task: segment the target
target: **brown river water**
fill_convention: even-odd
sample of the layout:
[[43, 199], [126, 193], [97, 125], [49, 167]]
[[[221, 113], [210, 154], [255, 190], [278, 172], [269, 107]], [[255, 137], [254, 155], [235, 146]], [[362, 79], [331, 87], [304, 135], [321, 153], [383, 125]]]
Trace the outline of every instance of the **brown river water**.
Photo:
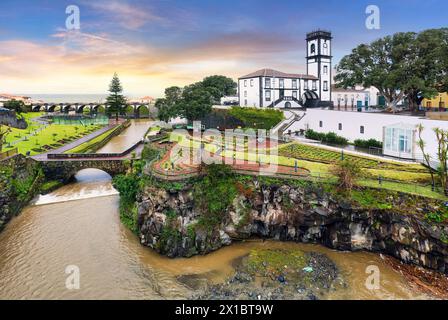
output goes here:
[[[139, 244], [138, 238], [120, 223], [118, 209], [119, 198], [107, 174], [93, 169], [86, 169], [77, 174], [77, 182], [63, 187], [48, 195], [39, 197], [18, 216], [11, 221], [0, 235], [0, 299], [171, 299], [186, 298], [193, 291], [176, 280], [177, 276], [196, 274], [211, 282], [218, 283], [233, 273], [232, 261], [247, 254], [254, 248], [287, 248], [326, 253], [337, 264], [348, 284], [348, 288], [340, 288], [324, 297], [330, 299], [397, 299], [426, 298], [411, 289], [402, 277], [383, 262], [379, 255], [362, 252], [350, 253], [332, 251], [321, 246], [304, 244], [254, 241], [234, 244], [211, 254], [187, 259], [168, 259]], [[372, 291], [365, 288], [366, 268], [369, 264], [378, 266], [381, 272], [381, 289]], [[77, 265], [80, 271], [80, 290], [68, 290], [65, 284], [67, 276], [64, 269], [69, 265]]]
[[141, 119], [131, 120], [131, 125], [125, 130], [120, 134], [113, 138], [103, 147], [98, 150], [97, 149], [97, 153], [120, 153], [125, 151], [140, 141], [147, 131], [151, 125], [152, 121]]
[[[379, 255], [363, 252], [350, 253], [333, 251], [321, 246], [258, 240], [233, 244], [208, 255], [184, 259], [169, 259], [140, 244], [137, 236], [121, 224], [119, 217], [119, 196], [112, 186], [110, 175], [98, 170], [89, 169], [78, 172], [76, 182], [65, 186], [48, 195], [38, 197], [17, 217], [12, 220], [0, 234], [0, 299], [177, 299], [188, 298], [193, 291], [178, 281], [177, 277], [184, 275], [196, 275], [213, 283], [222, 282], [234, 272], [234, 261], [248, 254], [253, 248], [287, 248], [325, 253], [337, 264], [348, 286], [339, 288], [323, 297], [327, 299], [411, 299], [428, 298], [409, 287], [403, 277], [384, 262]], [[147, 121], [134, 121], [130, 127], [98, 152], [122, 152], [142, 137], [151, 123]], [[379, 266], [381, 286], [379, 290], [368, 290], [365, 285], [367, 277], [366, 268], [371, 265]], [[66, 266], [78, 266], [80, 273], [80, 289], [70, 290], [66, 288]]]

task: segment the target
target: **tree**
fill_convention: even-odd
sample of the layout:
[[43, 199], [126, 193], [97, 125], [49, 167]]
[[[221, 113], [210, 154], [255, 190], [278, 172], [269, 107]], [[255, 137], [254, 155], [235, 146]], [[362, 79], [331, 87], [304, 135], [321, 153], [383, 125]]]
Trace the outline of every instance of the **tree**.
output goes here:
[[230, 78], [224, 76], [218, 75], [213, 75], [203, 79], [202, 84], [203, 87], [212, 94], [215, 103], [219, 103], [221, 98], [225, 96], [231, 96], [236, 94], [237, 83]]
[[119, 114], [122, 114], [126, 107], [126, 102], [127, 104], [126, 98], [122, 95], [123, 89], [120, 81], [117, 74], [115, 73], [109, 87], [109, 91], [110, 93], [106, 100], [108, 105], [109, 105], [108, 112], [110, 114], [116, 113], [116, 119], [118, 122], [118, 118]]
[[160, 120], [167, 121], [172, 118], [179, 116], [184, 117], [191, 121], [199, 119], [210, 113], [213, 103], [218, 103], [223, 96], [236, 94], [236, 90], [237, 84], [231, 79], [224, 76], [215, 75], [204, 78], [203, 81], [197, 82], [183, 88], [174, 86], [170, 87], [165, 90], [165, 98], [156, 100], [156, 107], [158, 110], [158, 117]]
[[204, 88], [200, 86], [194, 85], [190, 85], [192, 86], [185, 87], [182, 93], [182, 99], [178, 103], [180, 115], [190, 121], [198, 120], [203, 117], [210, 113], [212, 109], [213, 100], [213, 96]]
[[434, 130], [438, 144], [437, 156], [439, 161], [439, 167], [437, 172], [440, 180], [440, 183], [445, 194], [448, 195], [447, 183], [448, 177], [447, 168], [448, 170], [448, 163], [447, 159], [448, 157], [448, 131], [439, 128], [435, 128]]
[[409, 44], [413, 42], [415, 38], [415, 33], [409, 32], [407, 33], [397, 33], [392, 36], [387, 36], [375, 41], [370, 44], [361, 44], [357, 48], [353, 49], [351, 54], [343, 57], [339, 64], [336, 68], [338, 73], [335, 78], [337, 85], [345, 88], [354, 86], [360, 84], [366, 87], [375, 86], [385, 98], [388, 108], [395, 110], [398, 103], [405, 95], [405, 90], [408, 86], [409, 65], [412, 60], [412, 48]]
[[6, 101], [4, 104], [4, 108], [14, 111], [19, 115], [24, 112], [26, 112], [26, 107], [23, 101], [12, 99], [13, 100]]
[[203, 86], [201, 82], [197, 82], [182, 89], [178, 87], [170, 87], [165, 90], [165, 98], [156, 100], [156, 107], [158, 110], [158, 118], [163, 121], [169, 121], [169, 119], [179, 116], [183, 117], [190, 121], [198, 120], [211, 112], [213, 101], [213, 95]]
[[338, 187], [343, 190], [347, 191], [350, 193], [354, 186], [357, 178], [361, 175], [361, 169], [357, 163], [346, 159], [338, 162], [333, 168], [333, 172], [336, 176], [338, 180]]
[[448, 68], [448, 28], [426, 30], [419, 33], [410, 32], [404, 33], [399, 33], [379, 39], [368, 45], [363, 44], [354, 49], [350, 55], [345, 56], [337, 67], [338, 73], [335, 78], [338, 86], [349, 87], [360, 83], [365, 87], [375, 86], [385, 98], [389, 108], [393, 110], [401, 99], [406, 98], [412, 111], [416, 110], [424, 98], [432, 98], [439, 92], [448, 90], [448, 76], [446, 72]]
[[427, 166], [431, 176], [432, 185], [435, 186], [435, 179], [433, 170], [431, 166], [430, 156], [429, 154], [425, 152], [425, 142], [422, 138], [422, 133], [424, 129], [423, 125], [419, 124], [417, 127], [418, 135], [418, 139], [417, 144], [419, 147], [422, 153], [422, 155], [426, 165]]
[[433, 98], [440, 91], [448, 89], [448, 78], [446, 72], [448, 65], [448, 28], [432, 29], [426, 30], [418, 34], [413, 42], [408, 45], [412, 48], [412, 53], [409, 65], [409, 70], [407, 74], [407, 84], [405, 88], [407, 100], [411, 111], [416, 110], [424, 98]]
[[7, 135], [12, 132], [9, 126], [7, 126], [0, 124], [0, 152], [1, 152], [3, 148], [3, 144], [5, 143]]
[[167, 122], [171, 119], [176, 117], [180, 115], [179, 104], [182, 97], [182, 89], [176, 86], [165, 88], [165, 98], [161, 99], [157, 99], [155, 105], [158, 111], [158, 118], [163, 121]]

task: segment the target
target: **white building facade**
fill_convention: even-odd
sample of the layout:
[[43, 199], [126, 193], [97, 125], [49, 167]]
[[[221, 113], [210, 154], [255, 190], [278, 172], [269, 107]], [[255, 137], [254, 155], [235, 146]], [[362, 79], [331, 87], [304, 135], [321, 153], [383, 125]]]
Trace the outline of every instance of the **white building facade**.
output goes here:
[[241, 106], [261, 108], [296, 108], [326, 106], [331, 106], [332, 65], [331, 46], [332, 37], [330, 32], [324, 31], [316, 31], [307, 34], [307, 74], [284, 73], [280, 71], [269, 69], [262, 69], [239, 78], [238, 83], [239, 102]]
[[381, 113], [359, 112], [347, 112], [334, 110], [316, 109], [307, 109], [304, 113], [303, 118], [291, 125], [289, 129], [292, 132], [311, 129], [317, 132], [325, 133], [332, 132], [344, 137], [352, 142], [357, 139], [367, 140], [374, 139], [383, 142], [383, 154], [399, 158], [420, 160], [422, 157], [421, 151], [418, 145], [418, 126], [421, 124], [424, 128], [422, 134], [422, 138], [425, 142], [425, 152], [429, 153], [433, 161], [437, 161], [437, 155], [438, 143], [434, 131], [435, 128], [440, 128], [448, 131], [448, 121], [440, 120], [434, 120], [415, 116], [397, 115]]
[[300, 74], [289, 74], [270, 69], [263, 69], [239, 78], [238, 85], [239, 97], [240, 105], [247, 107], [265, 108], [269, 107], [282, 108], [301, 108], [300, 100], [309, 97], [309, 99], [318, 97], [316, 93], [319, 88], [319, 82], [317, 77]]
[[334, 108], [338, 110], [354, 110], [361, 109], [367, 107], [372, 106], [370, 92], [366, 90], [360, 89], [351, 89], [337, 88], [333, 86], [332, 89], [332, 100]]

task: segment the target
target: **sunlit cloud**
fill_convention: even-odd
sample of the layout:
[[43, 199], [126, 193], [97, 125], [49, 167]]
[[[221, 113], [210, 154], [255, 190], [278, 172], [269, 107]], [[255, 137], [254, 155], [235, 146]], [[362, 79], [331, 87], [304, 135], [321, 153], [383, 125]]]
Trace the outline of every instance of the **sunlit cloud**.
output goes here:
[[0, 41], [0, 67], [3, 79], [10, 79], [4, 82], [12, 87], [18, 84], [17, 80], [21, 79], [21, 87], [25, 86], [28, 92], [48, 92], [65, 88], [65, 92], [82, 93], [91, 93], [104, 92], [112, 74], [117, 71], [123, 78], [124, 86], [128, 83], [129, 91], [160, 96], [165, 87], [172, 85], [184, 85], [197, 81], [210, 74], [221, 74], [235, 78], [256, 68], [267, 67], [273, 53], [283, 53], [283, 57], [287, 58], [289, 54], [293, 55], [301, 46], [291, 46], [292, 41], [289, 37], [271, 36], [254, 33], [243, 33], [225, 34], [189, 44], [175, 50], [168, 47], [157, 47], [144, 43], [129, 43], [115, 40], [106, 34], [95, 34], [59, 29], [51, 37], [55, 43], [51, 45], [28, 41]]
[[98, 12], [107, 14], [111, 20], [109, 21], [117, 21], [122, 27], [133, 30], [140, 28], [149, 22], [163, 22], [165, 19], [155, 14], [151, 9], [146, 6], [144, 8], [135, 4], [130, 4], [126, 2], [114, 0], [99, 0], [93, 1], [84, 2], [86, 6], [98, 11]]

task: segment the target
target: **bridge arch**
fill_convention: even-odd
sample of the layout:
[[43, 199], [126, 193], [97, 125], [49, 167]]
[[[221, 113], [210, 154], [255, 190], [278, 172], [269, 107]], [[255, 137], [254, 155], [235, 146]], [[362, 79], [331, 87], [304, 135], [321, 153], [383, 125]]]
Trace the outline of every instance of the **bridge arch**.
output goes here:
[[149, 118], [149, 111], [150, 113], [149, 107], [148, 105], [142, 104], [143, 105], [136, 106], [135, 111], [135, 116], [136, 118], [140, 118], [142, 116], [148, 116]]
[[32, 112], [40, 112], [42, 107], [44, 106], [41, 105], [33, 105], [31, 108]]
[[73, 179], [78, 172], [87, 169], [97, 169], [105, 172], [112, 177], [116, 175], [126, 173], [128, 166], [128, 162], [121, 159], [106, 159], [76, 159], [54, 160], [50, 160], [42, 161], [43, 172], [48, 180], [55, 180], [67, 182]]
[[62, 109], [61, 105], [57, 104], [53, 105], [52, 105], [47, 108], [47, 112], [52, 112], [61, 111], [61, 107]]
[[78, 171], [74, 176], [75, 177], [77, 181], [81, 182], [86, 181], [98, 181], [111, 180], [112, 176], [108, 173], [105, 171], [99, 169], [93, 168], [86, 168]]

